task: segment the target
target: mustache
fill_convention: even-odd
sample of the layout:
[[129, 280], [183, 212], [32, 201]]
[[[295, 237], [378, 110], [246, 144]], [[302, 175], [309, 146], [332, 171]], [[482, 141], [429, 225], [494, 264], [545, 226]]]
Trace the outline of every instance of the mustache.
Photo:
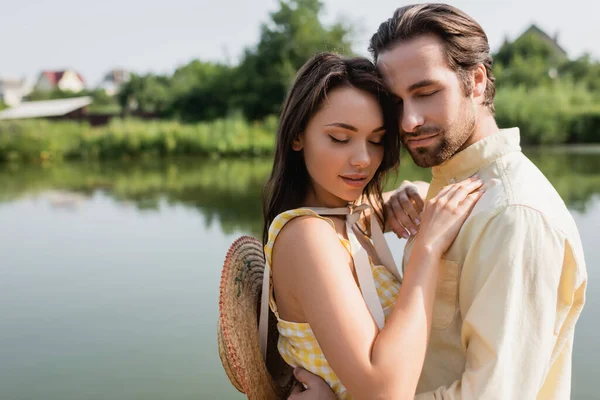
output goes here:
[[427, 136], [435, 134], [439, 134], [444, 132], [444, 130], [438, 127], [420, 127], [411, 132], [407, 132], [403, 130], [401, 130], [401, 134], [403, 138], [417, 138], [421, 136]]

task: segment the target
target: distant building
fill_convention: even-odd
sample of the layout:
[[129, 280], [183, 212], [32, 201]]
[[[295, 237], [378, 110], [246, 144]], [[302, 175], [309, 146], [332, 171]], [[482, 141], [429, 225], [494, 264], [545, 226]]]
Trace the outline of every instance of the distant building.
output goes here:
[[33, 118], [62, 119], [82, 119], [86, 117], [87, 113], [87, 108], [92, 102], [92, 98], [88, 96], [75, 98], [52, 100], [24, 102], [14, 107], [4, 110], [0, 112], [0, 120], [28, 119]]
[[18, 79], [0, 78], [0, 100], [9, 107], [13, 107], [21, 103], [22, 99], [27, 93], [27, 87], [25, 79]]
[[61, 91], [80, 92], [85, 89], [85, 81], [80, 74], [72, 70], [63, 70], [59, 71], [42, 71], [34, 88], [39, 91], [51, 91], [59, 88]]
[[527, 30], [516, 39], [517, 40], [527, 35], [534, 35], [551, 45], [555, 53], [558, 58], [568, 58], [568, 54], [558, 43], [558, 32], [552, 37], [545, 32], [533, 23]]
[[106, 74], [101, 82], [98, 86], [98, 89], [103, 89], [110, 96], [117, 94], [122, 85], [127, 82], [130, 78], [130, 74], [128, 71], [121, 69], [113, 69]]

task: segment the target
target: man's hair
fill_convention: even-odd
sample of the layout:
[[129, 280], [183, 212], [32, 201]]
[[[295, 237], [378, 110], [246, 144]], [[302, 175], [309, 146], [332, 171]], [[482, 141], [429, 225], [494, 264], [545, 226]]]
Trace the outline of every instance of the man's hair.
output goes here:
[[433, 34], [443, 41], [448, 66], [457, 73], [462, 85], [465, 94], [469, 94], [472, 90], [471, 82], [468, 78], [468, 73], [481, 64], [485, 67], [487, 75], [487, 82], [483, 104], [494, 115], [495, 79], [492, 73], [492, 58], [487, 37], [481, 26], [472, 18], [460, 10], [450, 5], [430, 3], [410, 5], [399, 8], [395, 11], [393, 17], [382, 23], [377, 31], [371, 38], [369, 49], [376, 62], [381, 53], [392, 48], [402, 41], [426, 34]]

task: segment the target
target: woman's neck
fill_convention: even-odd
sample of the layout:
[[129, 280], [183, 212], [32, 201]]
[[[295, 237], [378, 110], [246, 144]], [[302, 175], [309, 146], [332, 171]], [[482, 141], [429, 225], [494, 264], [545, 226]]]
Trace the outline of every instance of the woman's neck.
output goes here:
[[349, 202], [323, 190], [316, 189], [312, 186], [308, 191], [307, 195], [302, 204], [305, 207], [314, 207], [337, 208], [346, 207], [350, 204]]

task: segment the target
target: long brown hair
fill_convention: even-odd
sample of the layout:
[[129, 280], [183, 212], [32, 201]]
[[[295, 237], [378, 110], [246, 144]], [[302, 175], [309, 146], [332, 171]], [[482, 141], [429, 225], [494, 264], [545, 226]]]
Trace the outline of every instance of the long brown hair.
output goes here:
[[470, 16], [455, 7], [445, 4], [428, 3], [408, 5], [397, 9], [391, 18], [381, 24], [378, 30], [371, 38], [369, 49], [376, 61], [380, 53], [390, 49], [399, 42], [426, 34], [435, 34], [445, 45], [447, 65], [456, 72], [461, 82], [463, 91], [468, 94], [472, 91], [471, 82], [467, 77], [467, 73], [481, 63], [485, 68], [487, 76], [484, 105], [494, 115], [495, 78], [492, 72], [492, 61], [488, 39], [482, 27]]
[[263, 242], [267, 243], [269, 226], [277, 215], [287, 210], [301, 207], [308, 193], [310, 182], [302, 151], [293, 151], [292, 143], [305, 129], [309, 121], [319, 109], [328, 92], [338, 87], [349, 86], [372, 94], [380, 104], [386, 131], [383, 140], [384, 153], [382, 162], [371, 181], [365, 187], [363, 195], [371, 204], [382, 224], [385, 225], [385, 216], [383, 212], [382, 186], [386, 173], [399, 165], [400, 145], [396, 107], [391, 97], [385, 89], [383, 81], [372, 62], [363, 57], [347, 58], [331, 53], [319, 53], [305, 63], [299, 71], [283, 105], [276, 138], [276, 148], [272, 171], [263, 191], [263, 213], [264, 217]]

